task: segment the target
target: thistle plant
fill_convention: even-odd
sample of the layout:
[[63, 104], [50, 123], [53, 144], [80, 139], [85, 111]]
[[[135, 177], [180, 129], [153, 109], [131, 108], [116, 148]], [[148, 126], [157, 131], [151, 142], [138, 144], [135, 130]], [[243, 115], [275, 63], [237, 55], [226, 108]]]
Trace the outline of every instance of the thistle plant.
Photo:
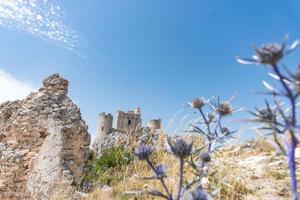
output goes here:
[[[174, 193], [168, 188], [166, 183], [167, 179], [167, 168], [164, 164], [155, 165], [151, 158], [153, 152], [153, 148], [142, 144], [135, 149], [135, 154], [138, 159], [146, 162], [153, 172], [154, 176], [145, 178], [148, 179], [155, 179], [161, 182], [163, 192], [155, 189], [140, 193], [154, 196], [169, 200], [182, 200], [185, 194], [192, 200], [209, 200], [215, 194], [209, 194], [204, 191], [201, 181], [205, 176], [209, 176], [207, 164], [211, 162], [211, 153], [215, 152], [217, 148], [235, 133], [235, 131], [230, 131], [228, 127], [224, 126], [222, 122], [224, 118], [234, 113], [237, 110], [231, 106], [231, 100], [226, 101], [222, 101], [219, 99], [216, 101], [210, 100], [206, 100], [203, 98], [196, 98], [188, 104], [194, 109], [199, 110], [201, 120], [196, 123], [198, 124], [189, 124], [193, 128], [188, 132], [196, 132], [202, 135], [205, 141], [203, 146], [199, 147], [195, 147], [192, 142], [188, 142], [181, 138], [171, 138], [167, 139], [167, 149], [177, 158], [179, 162], [177, 190]], [[185, 178], [185, 172], [184, 168], [190, 166], [194, 171], [195, 177]], [[208, 107], [210, 111], [207, 115], [204, 112], [204, 107]]]
[[196, 123], [188, 124], [193, 128], [188, 132], [194, 132], [202, 135], [205, 141], [205, 145], [198, 150], [206, 149], [207, 153], [209, 154], [213, 152], [230, 138], [233, 138], [233, 134], [238, 131], [231, 131], [228, 126], [224, 125], [223, 120], [227, 117], [238, 111], [238, 108], [234, 108], [231, 104], [232, 98], [228, 100], [222, 101], [218, 98], [217, 100], [212, 99], [206, 100], [202, 97], [203, 98], [196, 98], [187, 104], [194, 109], [199, 112], [200, 116]]
[[202, 187], [197, 187], [190, 191], [188, 191], [188, 188], [184, 185], [183, 181], [184, 177], [184, 168], [186, 164], [186, 159], [192, 154], [193, 144], [186, 141], [182, 139], [176, 139], [173, 141], [169, 141], [170, 150], [173, 155], [179, 160], [180, 166], [179, 173], [179, 177], [177, 191], [174, 193], [168, 188], [166, 183], [167, 173], [167, 167], [162, 164], [155, 165], [151, 158], [152, 153], [153, 155], [153, 148], [149, 146], [146, 146], [142, 144], [135, 149], [135, 154], [138, 159], [146, 162], [153, 172], [154, 176], [145, 178], [146, 179], [154, 179], [160, 181], [161, 184], [164, 191], [160, 191], [156, 189], [152, 189], [145, 192], [138, 192], [141, 194], [146, 194], [165, 199], [170, 200], [181, 200], [185, 191], [189, 192], [192, 200], [209, 200], [208, 194], [204, 191], [203, 191]]
[[[265, 102], [266, 106], [253, 112], [254, 117], [253, 121], [264, 124], [261, 129], [270, 131], [279, 147], [286, 155], [288, 162], [290, 177], [290, 183], [292, 194], [292, 200], [298, 200], [296, 172], [295, 155], [295, 150], [299, 141], [298, 142], [299, 134], [299, 123], [297, 119], [297, 102], [300, 92], [300, 68], [299, 66], [295, 72], [291, 72], [285, 65], [279, 63], [282, 59], [300, 45], [300, 41], [297, 40], [291, 44], [293, 45], [287, 46], [287, 41], [288, 37], [286, 36], [282, 44], [266, 44], [259, 48], [255, 48], [255, 54], [250, 58], [237, 58], [237, 61], [242, 64], [259, 64], [268, 66], [272, 72], [269, 75], [278, 82], [281, 88], [279, 89], [265, 81], [263, 83], [268, 91], [265, 93], [272, 96], [274, 104], [272, 107], [267, 100]], [[279, 136], [284, 136], [283, 145]]]
[[[200, 181], [201, 182], [202, 178], [209, 175], [205, 170], [206, 165], [211, 161], [211, 155], [218, 152], [219, 148], [223, 146], [228, 140], [234, 138], [234, 133], [238, 132], [230, 130], [228, 126], [224, 125], [224, 119], [238, 111], [238, 108], [233, 107], [231, 104], [233, 97], [228, 100], [223, 101], [218, 98], [215, 101], [213, 98], [206, 100], [202, 97], [200, 98], [196, 98], [187, 104], [194, 109], [200, 114], [200, 118], [194, 123], [189, 124], [192, 129], [187, 131], [200, 134], [204, 140], [204, 145], [194, 150], [194, 154], [190, 158], [189, 162], [190, 166], [196, 170], [196, 174], [197, 178], [187, 186], [190, 187], [194, 184], [196, 184]], [[213, 195], [215, 195], [216, 190]]]

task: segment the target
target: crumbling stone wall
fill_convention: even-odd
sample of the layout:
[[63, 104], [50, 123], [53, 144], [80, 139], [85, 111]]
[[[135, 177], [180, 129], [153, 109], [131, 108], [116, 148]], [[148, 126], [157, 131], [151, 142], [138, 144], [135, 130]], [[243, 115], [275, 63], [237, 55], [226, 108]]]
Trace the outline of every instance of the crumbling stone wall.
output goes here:
[[64, 79], [57, 74], [54, 74], [43, 81], [43, 85], [38, 92], [32, 93], [26, 99], [3, 103], [0, 106], [0, 199], [74, 199], [78, 198], [76, 190], [80, 183], [84, 172], [84, 168], [89, 156], [89, 148], [90, 138], [87, 130], [87, 126], [81, 117], [80, 109], [67, 97], [68, 87], [68, 81]]

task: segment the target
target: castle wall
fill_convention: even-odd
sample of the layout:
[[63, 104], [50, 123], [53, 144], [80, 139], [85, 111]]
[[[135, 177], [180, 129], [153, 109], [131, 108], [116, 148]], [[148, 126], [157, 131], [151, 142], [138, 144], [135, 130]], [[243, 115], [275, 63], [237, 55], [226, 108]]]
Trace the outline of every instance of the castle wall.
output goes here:
[[114, 127], [119, 130], [123, 130], [128, 131], [132, 130], [139, 126], [141, 126], [142, 120], [141, 122], [141, 117], [140, 110], [138, 109], [135, 111], [130, 111], [126, 113], [122, 111], [118, 111], [115, 116], [115, 122]]

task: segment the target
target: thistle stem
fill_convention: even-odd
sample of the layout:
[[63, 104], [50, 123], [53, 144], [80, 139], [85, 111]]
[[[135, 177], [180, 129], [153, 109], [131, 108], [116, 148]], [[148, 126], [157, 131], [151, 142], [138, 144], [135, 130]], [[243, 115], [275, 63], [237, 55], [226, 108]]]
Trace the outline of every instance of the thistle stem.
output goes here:
[[295, 128], [296, 122], [296, 110], [295, 99], [293, 94], [291, 90], [286, 83], [285, 84], [284, 78], [280, 71], [279, 70], [278, 66], [276, 65], [277, 64], [273, 65], [273, 68], [276, 74], [279, 78], [281, 83], [285, 89], [287, 93], [287, 95], [291, 102], [292, 110], [292, 124]]
[[[163, 187], [167, 194], [168, 198], [168, 200], [173, 200], [172, 194], [170, 193], [167, 187], [163, 178], [164, 177], [160, 177], [159, 179]], [[146, 161], [147, 163], [154, 172], [156, 174], [155, 168], [152, 162], [148, 159], [146, 159]]]
[[183, 171], [184, 165], [184, 159], [182, 158], [180, 158], [180, 167], [179, 182], [179, 186], [178, 191], [177, 200], [180, 200], [182, 189], [183, 185], [183, 181], [184, 169]]
[[277, 65], [275, 64], [274, 63], [273, 68], [281, 83], [285, 89], [287, 93], [287, 97], [289, 98], [292, 108], [292, 119], [291, 124], [287, 124], [287, 125], [290, 130], [291, 138], [287, 145], [288, 151], [286, 156], [287, 156], [289, 168], [290, 178], [290, 182], [292, 194], [292, 200], [298, 200], [297, 185], [296, 169], [295, 158], [295, 150], [297, 146], [297, 140], [290, 126], [292, 126], [292, 129], [296, 128], [296, 108], [295, 97], [292, 92], [291, 90], [286, 83], [283, 76], [280, 71]]
[[292, 133], [290, 145], [288, 148], [287, 157], [288, 157], [288, 161], [290, 176], [291, 179], [290, 182], [292, 194], [292, 200], [298, 200], [297, 185], [296, 169], [295, 160], [295, 150], [297, 143], [295, 136]]
[[207, 129], [210, 135], [211, 133], [210, 124], [205, 115], [203, 112], [202, 108], [199, 108], [199, 111], [201, 115], [204, 120], [205, 123], [207, 127]]

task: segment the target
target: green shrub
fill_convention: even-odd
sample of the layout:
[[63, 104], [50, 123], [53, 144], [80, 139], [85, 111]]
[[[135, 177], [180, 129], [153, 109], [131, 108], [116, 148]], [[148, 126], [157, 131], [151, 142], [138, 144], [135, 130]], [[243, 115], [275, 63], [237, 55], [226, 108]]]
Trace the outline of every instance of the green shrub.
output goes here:
[[117, 173], [121, 168], [130, 164], [133, 162], [134, 156], [132, 152], [128, 150], [126, 150], [122, 147], [112, 147], [105, 150], [100, 158], [92, 158], [89, 162], [87, 166], [87, 170], [84, 180], [89, 181], [96, 183], [109, 185], [116, 181], [120, 181], [118, 180], [123, 177], [117, 175]]

